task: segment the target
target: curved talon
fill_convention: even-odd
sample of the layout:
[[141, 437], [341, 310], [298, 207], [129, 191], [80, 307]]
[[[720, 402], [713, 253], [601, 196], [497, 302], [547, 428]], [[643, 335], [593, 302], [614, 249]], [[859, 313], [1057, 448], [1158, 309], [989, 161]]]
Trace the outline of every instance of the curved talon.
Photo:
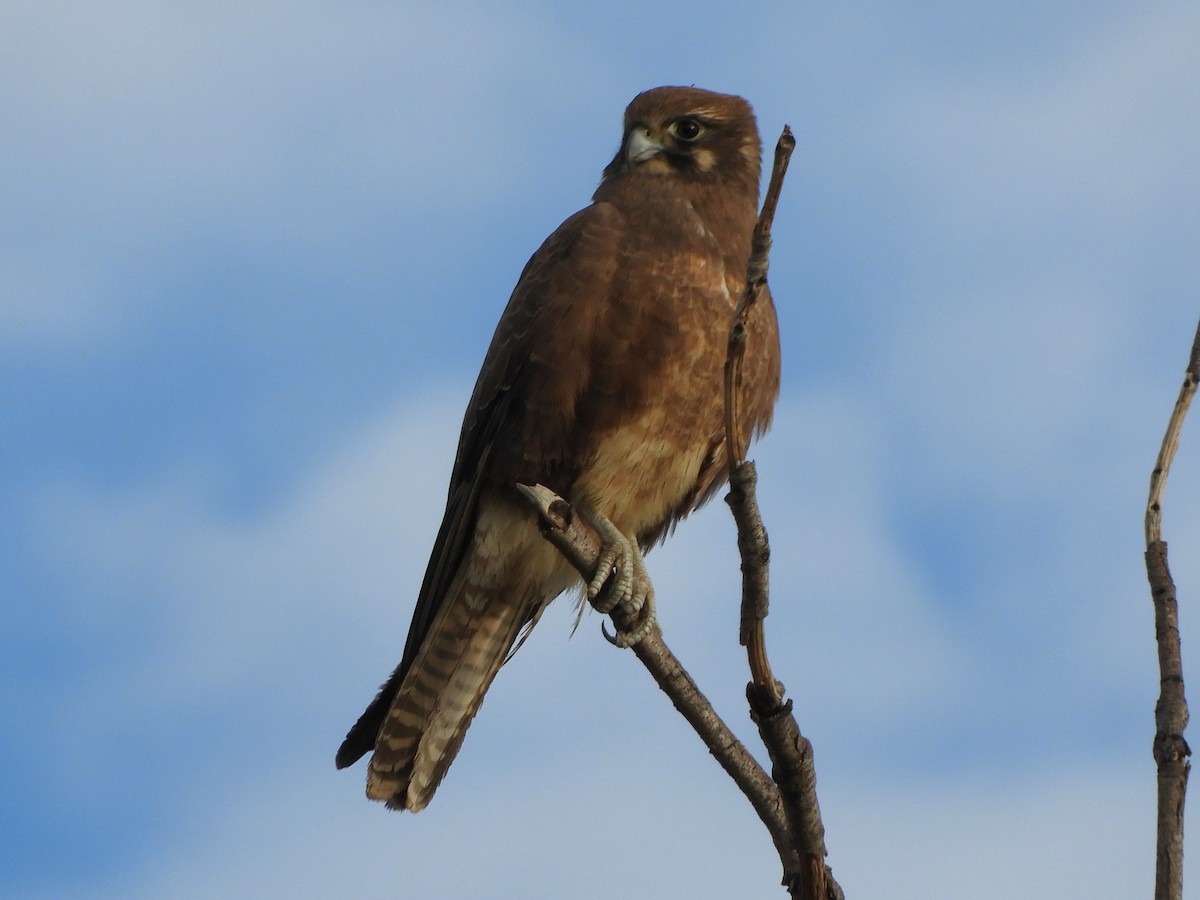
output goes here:
[[658, 621], [652, 591], [646, 597], [639, 617], [633, 628], [624, 631], [618, 627], [614, 633], [609, 632], [605, 622], [601, 621], [601, 629], [602, 635], [610, 644], [621, 649], [632, 648], [642, 641]]
[[583, 504], [576, 507], [600, 537], [602, 549], [592, 579], [587, 583], [586, 593], [588, 601], [603, 614], [611, 614], [618, 609], [622, 618], [634, 622], [632, 629], [624, 630], [618, 626], [615, 634], [610, 635], [602, 623], [602, 632], [607, 640], [616, 646], [626, 648], [636, 645], [648, 634], [656, 620], [653, 590], [640, 549], [635, 540], [628, 538], [609, 520]]
[[618, 630], [609, 641], [616, 646], [622, 648], [630, 648], [641, 642], [650, 631], [656, 622], [656, 610], [652, 588], [646, 592], [634, 627], [627, 631]]

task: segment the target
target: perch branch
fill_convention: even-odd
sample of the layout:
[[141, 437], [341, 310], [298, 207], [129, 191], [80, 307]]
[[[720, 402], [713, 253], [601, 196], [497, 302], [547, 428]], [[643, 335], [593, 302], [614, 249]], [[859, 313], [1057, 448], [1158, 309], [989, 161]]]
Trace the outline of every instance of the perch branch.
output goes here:
[[[725, 438], [732, 497], [747, 498], [745, 479], [738, 473], [745, 460], [747, 434], [741, 428], [742, 370], [745, 351], [747, 314], [758, 302], [767, 284], [772, 225], [784, 177], [796, 142], [789, 128], [785, 127], [776, 147], [773, 169], [761, 212], [754, 230], [744, 289], [731, 321], [724, 374]], [[732, 506], [738, 526], [738, 544], [743, 564], [743, 598], [739, 641], [747, 649], [753, 681], [778, 705], [782, 697], [772, 673], [763, 639], [762, 621], [767, 613], [769, 549], [764, 528], [755, 503], [752, 508], [743, 504]], [[752, 484], [754, 477], [752, 470], [747, 478]]]
[[824, 861], [827, 854], [816, 789], [812, 744], [802, 735], [792, 711], [792, 700], [784, 700], [784, 686], [774, 678], [766, 648], [764, 622], [769, 606], [769, 543], [756, 498], [756, 469], [745, 457], [749, 429], [742, 430], [742, 375], [748, 316], [766, 288], [773, 221], [786, 171], [796, 142], [786, 125], [775, 148], [773, 168], [761, 212], [754, 230], [744, 289], [731, 321], [724, 374], [726, 452], [731, 490], [726, 498], [736, 522], [743, 577], [739, 642], [746, 647], [751, 678], [746, 690], [751, 713], [772, 762], [772, 778], [779, 787], [794, 849], [801, 860], [799, 868], [790, 869], [784, 856], [785, 881], [793, 897], [816, 900], [841, 897], [841, 891]]
[[1166, 542], [1162, 540], [1162, 500], [1171, 464], [1177, 449], [1183, 421], [1200, 379], [1200, 329], [1198, 325], [1183, 384], [1171, 415], [1151, 477], [1145, 521], [1146, 550], [1145, 561], [1155, 612], [1155, 625], [1160, 673], [1160, 694], [1155, 710], [1156, 726], [1153, 753], [1157, 766], [1158, 798], [1155, 900], [1178, 900], [1182, 897], [1184, 810], [1191, 751], [1183, 735], [1189, 716], [1184, 689], [1176, 589], [1168, 567]]
[[[794, 847], [800, 858], [800, 869], [785, 871], [785, 879], [794, 896], [806, 900], [825, 900], [842, 894], [824, 860], [827, 854], [816, 788], [815, 765], [811, 743], [801, 732], [793, 713], [793, 701], [784, 698], [784, 686], [773, 678], [769, 683], [759, 682], [756, 675], [746, 688], [751, 713], [772, 763], [771, 777], [779, 788]], [[761, 615], [752, 618], [748, 650], [757, 647], [769, 675], [762, 618], [766, 615], [766, 566], [769, 550], [755, 495], [756, 473], [753, 462], [743, 462], [738, 466], [727, 501], [733, 511], [738, 530], [738, 544], [743, 560], [743, 607], [761, 601]], [[762, 575], [751, 572], [761, 561]]]
[[[656, 622], [648, 633], [632, 650], [676, 708], [693, 727], [713, 756], [744, 793], [766, 827], [789, 872], [798, 864], [778, 789], [773, 781], [725, 724], [664, 641], [661, 629]], [[541, 532], [581, 574], [585, 581], [591, 578], [600, 554], [599, 540], [574, 512], [569, 503], [544, 486], [517, 485], [518, 490], [538, 513]], [[625, 619], [617, 608], [610, 613], [617, 629], [628, 631], [636, 623]]]

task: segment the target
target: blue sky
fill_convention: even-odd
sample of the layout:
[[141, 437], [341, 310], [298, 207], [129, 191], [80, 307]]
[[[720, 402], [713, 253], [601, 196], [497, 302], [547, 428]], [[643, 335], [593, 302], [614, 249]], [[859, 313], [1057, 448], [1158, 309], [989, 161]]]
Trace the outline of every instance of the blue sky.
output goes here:
[[[799, 141], [776, 226], [772, 279], [784, 334], [785, 374], [776, 427], [754, 450], [775, 560], [769, 645], [815, 750], [832, 867], [850, 897], [1147, 897], [1153, 878], [1155, 644], [1139, 543], [1146, 484], [1199, 314], [1200, 9], [1181, 3], [748, 3], [734, 16], [721, 4], [502, 4], [14, 2], [0, 14], [0, 350], [1, 676], [8, 705], [0, 738], [1, 894], [14, 897], [781, 897], [771, 845], [752, 813], [632, 659], [602, 642], [594, 615], [570, 641], [570, 604], [555, 607], [496, 684], [436, 802], [419, 816], [391, 814], [362, 798], [362, 771], [334, 772], [336, 744], [397, 659], [440, 510], [460, 414], [495, 321], [527, 257], [562, 219], [586, 203], [618, 141], [623, 105], [643, 88], [677, 82], [739, 93], [754, 102], [766, 144], [789, 122]], [[649, 558], [668, 640], [744, 738], [744, 661], [735, 645], [737, 566], [728, 511], [715, 502]], [[1191, 424], [1168, 492], [1165, 527], [1183, 603], [1185, 668], [1200, 685], [1200, 564], [1200, 450]]]

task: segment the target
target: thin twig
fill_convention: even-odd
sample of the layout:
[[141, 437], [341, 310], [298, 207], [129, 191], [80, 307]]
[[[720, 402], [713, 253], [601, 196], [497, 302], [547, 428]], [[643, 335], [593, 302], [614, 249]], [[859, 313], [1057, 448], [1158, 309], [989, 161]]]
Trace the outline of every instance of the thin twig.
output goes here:
[[774, 678], [766, 648], [764, 623], [769, 607], [769, 543], [756, 498], [756, 471], [753, 463], [745, 460], [744, 432], [741, 426], [742, 371], [746, 337], [746, 319], [766, 288], [773, 221], [785, 174], [796, 142], [786, 125], [775, 148], [774, 165], [762, 209], [755, 227], [744, 290], [731, 322], [724, 376], [726, 447], [730, 486], [727, 498], [738, 529], [738, 545], [743, 572], [740, 641], [746, 647], [751, 678], [746, 692], [752, 715], [772, 762], [772, 777], [779, 787], [794, 848], [800, 859], [800, 867], [790, 869], [784, 856], [785, 881], [792, 896], [806, 900], [825, 900], [842, 894], [824, 860], [827, 854], [816, 789], [812, 744], [803, 736], [793, 714], [791, 700], [784, 700], [784, 686]]
[[[745, 350], [746, 318], [766, 287], [773, 221], [784, 179], [795, 144], [790, 128], [785, 126], [776, 146], [772, 171], [762, 209], [754, 230], [744, 289], [731, 321], [724, 375], [726, 452], [732, 496], [746, 497], [746, 486], [739, 472], [746, 453], [741, 425], [742, 371]], [[743, 513], [739, 519], [739, 506], [734, 506], [734, 515], [738, 522], [738, 544], [742, 559], [743, 589], [740, 641], [747, 649], [752, 677], [760, 692], [773, 699], [776, 706], [782, 699], [782, 692], [777, 690], [764, 644], [762, 624], [768, 607], [767, 576], [769, 553], [765, 530], [755, 503], [752, 509], [742, 506]]]
[[[714, 757], [744, 793], [766, 827], [787, 869], [791, 871], [798, 865], [779, 791], [772, 779], [725, 724], [664, 641], [660, 626], [656, 623], [632, 650], [676, 708], [692, 726]], [[591, 579], [600, 554], [600, 544], [593, 532], [575, 515], [569, 503], [544, 486], [517, 485], [519, 491], [537, 512], [542, 533], [580, 573], [586, 581]], [[617, 629], [627, 631], [636, 623], [623, 618], [618, 607], [610, 613]]]
[[1146, 544], [1161, 540], [1161, 504], [1170, 467], [1178, 446], [1182, 425], [1192, 398], [1200, 381], [1200, 325], [1193, 342], [1185, 378], [1167, 427], [1151, 477], [1149, 495], [1145, 520]]
[[[772, 778], [779, 788], [792, 837], [792, 844], [802, 862], [798, 869], [784, 872], [793, 896], [807, 900], [826, 900], [840, 895], [840, 890], [824, 862], [827, 853], [816, 788], [815, 767], [811, 743], [802, 734], [793, 713], [793, 701], [784, 698], [784, 686], [773, 678], [768, 685], [754, 678], [746, 687], [751, 714], [772, 762]], [[753, 649], [761, 654], [766, 672], [771, 672], [766, 656], [763, 620], [766, 614], [766, 561], [769, 557], [769, 550], [756, 499], [756, 471], [753, 461], [739, 464], [727, 501], [733, 512], [738, 531], [738, 544], [743, 560], [743, 608], [761, 600], [761, 614], [751, 618], [750, 641], [747, 646], [753, 672]], [[761, 564], [762, 574], [747, 575]]]
[[1184, 689], [1176, 591], [1167, 560], [1167, 546], [1161, 535], [1162, 501], [1171, 464], [1177, 449], [1183, 421], [1200, 380], [1200, 329], [1198, 325], [1183, 384], [1168, 424], [1151, 478], [1145, 521], [1147, 549], [1145, 559], [1154, 607], [1160, 674], [1160, 695], [1155, 709], [1156, 731], [1153, 749], [1158, 775], [1158, 798], [1155, 900], [1182, 900], [1184, 809], [1191, 751], [1183, 735], [1189, 716]]
[[763, 205], [753, 233], [745, 286], [732, 320], [724, 375], [725, 419], [727, 456], [729, 460], [743, 460], [746, 452], [741, 433], [734, 425], [741, 421], [740, 408], [742, 378], [741, 372], [744, 355], [745, 321], [748, 311], [757, 303], [766, 284], [773, 222], [783, 182], [796, 143], [789, 126], [785, 126], [776, 146], [773, 167]]

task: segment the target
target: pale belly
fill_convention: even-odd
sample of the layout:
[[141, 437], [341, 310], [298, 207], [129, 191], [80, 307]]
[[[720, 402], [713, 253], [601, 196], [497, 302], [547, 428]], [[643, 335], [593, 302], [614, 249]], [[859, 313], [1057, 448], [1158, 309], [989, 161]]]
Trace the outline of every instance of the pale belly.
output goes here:
[[583, 468], [572, 489], [572, 502], [585, 503], [614, 523], [626, 535], [632, 537], [654, 529], [672, 514], [694, 487], [710, 446], [709, 435], [688, 433], [682, 442], [683, 434], [671, 417], [677, 414], [669, 402], [648, 407], [635, 419], [625, 421], [618, 430], [599, 436], [592, 457]]

